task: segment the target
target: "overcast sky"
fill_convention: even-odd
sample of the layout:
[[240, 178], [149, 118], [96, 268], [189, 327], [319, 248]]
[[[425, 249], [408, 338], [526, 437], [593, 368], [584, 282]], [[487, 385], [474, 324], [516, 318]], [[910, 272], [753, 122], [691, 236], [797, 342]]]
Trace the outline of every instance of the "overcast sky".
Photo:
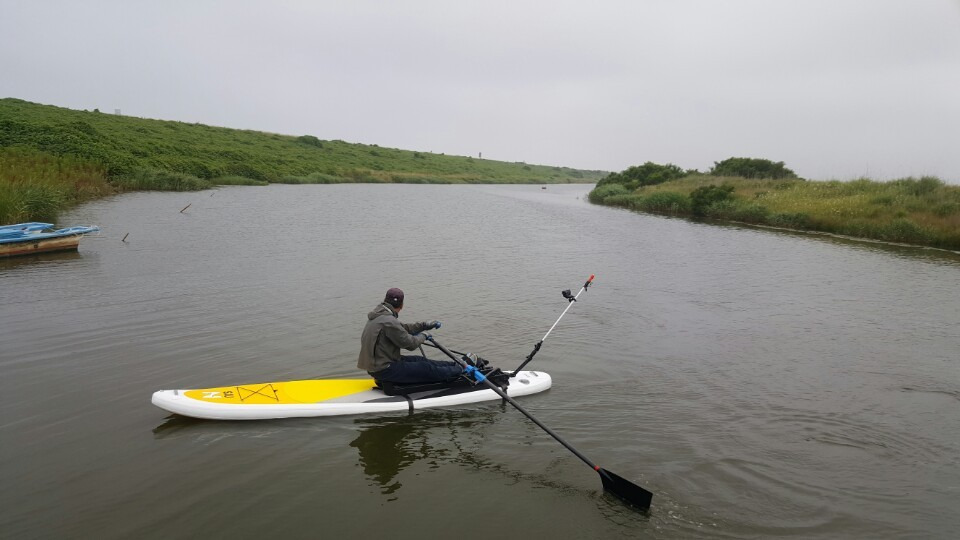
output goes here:
[[960, 0], [799, 0], [387, 1], [77, 1], [0, 0], [0, 96], [78, 109], [122, 110], [122, 114], [366, 143], [406, 149], [590, 169], [617, 170], [648, 161], [702, 169], [733, 155], [783, 161], [800, 175], [812, 179], [890, 178], [931, 174], [960, 184]]

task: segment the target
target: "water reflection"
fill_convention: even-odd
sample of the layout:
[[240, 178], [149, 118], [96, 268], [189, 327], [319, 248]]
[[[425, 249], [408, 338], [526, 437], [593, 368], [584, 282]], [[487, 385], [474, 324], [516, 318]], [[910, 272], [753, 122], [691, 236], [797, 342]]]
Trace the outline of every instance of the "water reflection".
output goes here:
[[[360, 464], [366, 476], [378, 485], [382, 494], [391, 496], [403, 486], [396, 477], [413, 463], [424, 462], [431, 468], [438, 468], [443, 462], [464, 465], [475, 469], [488, 468], [499, 469], [485, 458], [479, 456], [471, 449], [477, 437], [482, 438], [482, 427], [493, 424], [498, 416], [487, 411], [439, 410], [435, 411], [418, 411], [405, 416], [361, 417], [352, 419], [356, 437], [347, 445], [358, 450]], [[263, 421], [222, 421], [197, 419], [171, 414], [152, 430], [155, 439], [175, 439], [188, 436], [193, 442], [210, 445], [230, 437], [266, 438], [298, 428], [318, 429], [318, 425], [329, 425], [341, 419], [294, 418]]]
[[[360, 433], [349, 445], [358, 450], [360, 462], [366, 475], [381, 487], [381, 493], [386, 495], [393, 494], [402, 487], [402, 483], [395, 480], [398, 474], [412, 463], [422, 460], [431, 460], [435, 468], [438, 461], [446, 461], [471, 464], [478, 467], [484, 465], [472, 457], [472, 453], [464, 450], [463, 441], [458, 437], [461, 432], [475, 432], [480, 426], [489, 425], [494, 421], [494, 416], [487, 414], [465, 416], [463, 412], [424, 411], [402, 417], [382, 418], [359, 418], [354, 421]], [[453, 449], [442, 445], [453, 444]]]
[[60, 264], [83, 259], [84, 255], [76, 251], [62, 251], [64, 252], [41, 253], [37, 254], [5, 258], [0, 258], [0, 270], [14, 269], [20, 267], [32, 265], [39, 265], [48, 266], [52, 264]]
[[204, 421], [181, 416], [172, 414], [164, 418], [163, 422], [152, 429], [156, 439], [170, 438], [187, 429], [191, 426], [203, 423]]
[[285, 420], [276, 420], [268, 422], [250, 421], [208, 420], [198, 419], [176, 415], [169, 415], [163, 422], [152, 429], [155, 439], [173, 439], [185, 436], [193, 437], [198, 443], [209, 444], [225, 438], [239, 436], [256, 438], [261, 437], [266, 437], [291, 428], [290, 422], [295, 422], [299, 419]]
[[[402, 484], [393, 480], [401, 470], [428, 453], [429, 447], [425, 442], [423, 420], [415, 419], [412, 415], [408, 417], [377, 421], [365, 420], [357, 420], [356, 423], [361, 433], [349, 444], [358, 450], [361, 464], [366, 475], [381, 486], [383, 494], [391, 494], [400, 488]], [[420, 445], [413, 445], [417, 441]]]

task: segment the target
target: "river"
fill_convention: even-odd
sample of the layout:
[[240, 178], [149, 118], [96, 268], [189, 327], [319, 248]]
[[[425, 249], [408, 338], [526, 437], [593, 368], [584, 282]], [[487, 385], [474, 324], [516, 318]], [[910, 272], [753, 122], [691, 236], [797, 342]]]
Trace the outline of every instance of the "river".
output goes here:
[[[12, 538], [354, 538], [373, 535], [406, 538], [948, 538], [960, 527], [960, 254], [637, 214], [586, 203], [587, 186], [272, 185], [186, 193], [130, 193], [86, 204], [62, 216], [61, 225], [99, 224], [103, 234], [83, 239], [78, 253], [0, 261], [0, 460], [0, 536]], [[562, 289], [577, 291], [591, 273], [597, 279], [556, 327], [530, 367], [551, 373], [555, 386], [544, 394], [519, 398], [527, 409], [599, 465], [655, 492], [650, 514], [637, 513], [603, 493], [598, 475], [515, 410], [496, 402], [406, 414], [248, 422], [212, 422], [172, 417], [149, 403], [152, 391], [291, 379], [358, 376], [356, 356], [366, 314], [393, 285], [406, 290], [405, 321], [441, 319], [436, 336], [447, 346], [477, 353], [508, 369], [517, 366], [565, 308]]]

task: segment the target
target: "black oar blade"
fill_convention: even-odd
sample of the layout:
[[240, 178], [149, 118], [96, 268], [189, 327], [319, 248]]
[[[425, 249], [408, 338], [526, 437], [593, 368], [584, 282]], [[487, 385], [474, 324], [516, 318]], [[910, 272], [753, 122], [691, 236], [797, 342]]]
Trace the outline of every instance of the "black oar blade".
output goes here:
[[628, 504], [637, 508], [643, 511], [647, 511], [650, 507], [653, 494], [641, 487], [613, 473], [602, 468], [598, 468], [604, 489]]

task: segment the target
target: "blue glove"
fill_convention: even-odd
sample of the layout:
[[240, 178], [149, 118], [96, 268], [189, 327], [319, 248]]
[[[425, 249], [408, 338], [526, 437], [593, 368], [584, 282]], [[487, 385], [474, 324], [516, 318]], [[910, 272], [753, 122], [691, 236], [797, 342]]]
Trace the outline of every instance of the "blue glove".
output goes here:
[[434, 320], [427, 323], [427, 329], [439, 329], [441, 326], [441, 322], [437, 320]]
[[428, 334], [424, 334], [425, 338], [426, 341], [430, 341], [433, 342], [433, 338], [432, 335]]

